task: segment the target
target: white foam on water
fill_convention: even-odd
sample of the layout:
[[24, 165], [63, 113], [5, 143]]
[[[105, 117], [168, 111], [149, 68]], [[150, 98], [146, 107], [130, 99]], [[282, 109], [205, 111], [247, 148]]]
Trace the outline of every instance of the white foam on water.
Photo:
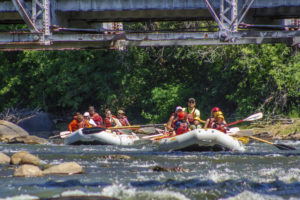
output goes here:
[[289, 183], [298, 182], [300, 182], [300, 168], [293, 168], [289, 169], [286, 173], [284, 170], [283, 174], [280, 174], [279, 180]]
[[140, 162], [142, 161], [136, 160], [130, 163], [130, 167], [140, 167], [144, 168], [153, 167], [157, 165], [157, 163], [153, 161], [147, 161], [143, 163]]
[[36, 200], [40, 198], [36, 196], [26, 195], [19, 195], [17, 196], [5, 198], [0, 198], [0, 200]]
[[245, 191], [233, 197], [219, 199], [222, 200], [246, 200], [244, 199], [251, 200], [259, 200], [257, 199], [262, 200], [283, 200], [283, 198], [272, 195], [268, 195], [256, 193], [248, 191]]
[[222, 182], [228, 180], [238, 180], [240, 177], [234, 173], [236, 172], [227, 168], [223, 169], [224, 173], [220, 171], [214, 170], [209, 170], [207, 177], [207, 179], [209, 179], [217, 183], [220, 182]]
[[108, 186], [103, 189], [102, 194], [102, 195], [123, 199], [121, 200], [128, 199], [139, 199], [144, 200], [148, 199], [159, 200], [188, 200], [189, 198], [178, 192], [170, 191], [166, 190], [152, 191], [144, 191], [136, 190], [135, 188], [131, 188], [125, 187], [121, 185], [111, 185], [113, 186]]
[[101, 194], [101, 192], [84, 192], [80, 190], [67, 190], [69, 191], [64, 191], [61, 195], [62, 197], [73, 196], [100, 196]]

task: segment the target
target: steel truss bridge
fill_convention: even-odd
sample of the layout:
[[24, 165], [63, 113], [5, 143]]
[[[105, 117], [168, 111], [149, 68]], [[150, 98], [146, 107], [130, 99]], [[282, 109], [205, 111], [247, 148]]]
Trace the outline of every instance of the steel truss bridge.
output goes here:
[[[127, 46], [162, 46], [185, 45], [217, 45], [242, 44], [285, 43], [289, 45], [296, 45], [300, 43], [300, 29], [299, 25], [300, 11], [300, 0], [0, 0], [0, 24], [26, 24], [29, 30], [5, 30], [0, 33], [0, 50], [52, 50], [75, 49], [103, 49], [108, 48], [123, 49]], [[132, 22], [186, 21], [206, 21], [213, 20], [217, 22], [217, 30], [212, 32], [198, 31], [172, 31], [134, 32], [123, 29], [123, 23]]]

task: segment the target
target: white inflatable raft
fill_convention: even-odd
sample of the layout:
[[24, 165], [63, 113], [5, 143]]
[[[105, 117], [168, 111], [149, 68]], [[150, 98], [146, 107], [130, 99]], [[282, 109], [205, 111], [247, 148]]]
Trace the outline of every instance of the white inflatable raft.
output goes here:
[[72, 133], [67, 137], [65, 138], [64, 143], [67, 144], [88, 144], [109, 145], [119, 145], [123, 146], [134, 145], [134, 141], [139, 140], [139, 137], [135, 135], [119, 134], [115, 132], [110, 130], [98, 131], [92, 131], [92, 127], [91, 130], [85, 129], [80, 129]]
[[236, 139], [235, 139], [229, 135], [214, 129], [196, 129], [177, 136], [158, 139], [153, 142], [155, 150], [164, 151], [173, 151], [177, 150], [186, 151], [222, 151], [226, 150], [233, 151], [244, 151], [245, 149], [242, 143]]

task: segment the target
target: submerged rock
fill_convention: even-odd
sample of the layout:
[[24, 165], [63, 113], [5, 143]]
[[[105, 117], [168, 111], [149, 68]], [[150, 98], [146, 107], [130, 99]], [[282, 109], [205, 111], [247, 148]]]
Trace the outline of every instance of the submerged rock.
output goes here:
[[52, 166], [48, 168], [43, 171], [44, 174], [69, 174], [67, 175], [82, 173], [84, 172], [82, 167], [78, 164], [75, 162], [67, 162], [69, 163], [64, 163], [57, 165]]
[[187, 172], [191, 171], [189, 169], [185, 169], [181, 167], [177, 167], [169, 168], [159, 166], [156, 166], [152, 167], [153, 172], [154, 171], [161, 172]]
[[37, 166], [25, 164], [25, 165], [20, 166], [19, 168], [15, 169], [14, 174], [14, 176], [25, 177], [34, 177], [43, 176], [43, 173]]
[[11, 159], [11, 163], [16, 165], [19, 164], [30, 164], [39, 166], [41, 163], [40, 159], [36, 156], [33, 155], [26, 151], [22, 151], [18, 152], [12, 155]]
[[10, 157], [5, 154], [1, 152], [0, 153], [0, 164], [9, 164], [11, 159], [10, 158]]
[[100, 159], [106, 159], [121, 160], [127, 160], [131, 159], [131, 157], [126, 155], [102, 155], [104, 156], [99, 156]]

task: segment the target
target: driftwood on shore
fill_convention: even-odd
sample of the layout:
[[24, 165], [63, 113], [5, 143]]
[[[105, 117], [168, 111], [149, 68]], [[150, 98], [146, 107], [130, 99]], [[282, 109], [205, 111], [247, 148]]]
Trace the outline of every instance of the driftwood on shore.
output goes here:
[[0, 113], [0, 120], [10, 121], [11, 122], [16, 124], [21, 120], [28, 117], [38, 114], [41, 110], [38, 106], [37, 108], [33, 109], [26, 109], [28, 108], [23, 109], [11, 108], [7, 108], [4, 112]]

